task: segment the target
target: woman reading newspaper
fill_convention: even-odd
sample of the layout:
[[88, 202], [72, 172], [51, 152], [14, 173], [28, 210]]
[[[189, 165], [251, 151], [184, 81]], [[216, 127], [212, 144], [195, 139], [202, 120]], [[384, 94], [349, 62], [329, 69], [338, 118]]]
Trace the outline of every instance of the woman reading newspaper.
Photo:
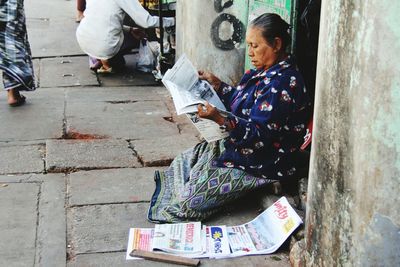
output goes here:
[[189, 220], [202, 220], [213, 214], [225, 204], [255, 189], [276, 180], [289, 179], [295, 175], [297, 168], [294, 156], [301, 146], [306, 130], [306, 124], [309, 119], [310, 103], [301, 75], [298, 71], [291, 55], [285, 51], [290, 42], [289, 26], [279, 15], [267, 13], [260, 16], [251, 22], [247, 34], [248, 54], [255, 69], [247, 70], [236, 88], [222, 82], [212, 73], [199, 71], [200, 79], [208, 80], [217, 92], [230, 114], [226, 118], [216, 108], [208, 104], [198, 106], [198, 116], [212, 120], [229, 130], [229, 137], [215, 142], [203, 142], [177, 156], [166, 171], [155, 173], [156, 190], [152, 198], [148, 216], [149, 220], [159, 222], [175, 222]]

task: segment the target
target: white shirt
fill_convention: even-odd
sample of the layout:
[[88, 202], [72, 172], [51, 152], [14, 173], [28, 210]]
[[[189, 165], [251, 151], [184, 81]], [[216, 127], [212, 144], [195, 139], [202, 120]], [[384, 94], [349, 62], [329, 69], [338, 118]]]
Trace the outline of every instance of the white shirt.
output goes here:
[[[123, 30], [123, 21], [126, 13], [130, 16], [138, 26], [145, 28], [159, 26], [159, 17], [150, 15], [142, 6], [138, 0], [86, 0], [86, 9], [84, 13], [84, 17], [81, 21], [77, 29], [76, 34], [77, 40], [82, 50], [87, 54], [95, 58], [104, 60], [111, 58], [117, 54], [120, 49], [124, 39]], [[169, 27], [174, 25], [174, 18], [163, 18], [163, 26]]]

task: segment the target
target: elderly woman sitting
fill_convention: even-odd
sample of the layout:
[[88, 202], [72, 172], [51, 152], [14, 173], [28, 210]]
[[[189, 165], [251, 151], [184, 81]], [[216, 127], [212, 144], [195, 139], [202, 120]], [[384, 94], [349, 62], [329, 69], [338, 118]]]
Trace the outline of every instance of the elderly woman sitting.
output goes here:
[[252, 190], [277, 180], [291, 179], [297, 171], [295, 156], [303, 142], [310, 111], [310, 101], [305, 88], [301, 74], [297, 71], [293, 58], [285, 51], [291, 39], [288, 33], [289, 25], [276, 14], [263, 14], [250, 23], [246, 39], [249, 48], [248, 54], [255, 69], [246, 71], [237, 87], [227, 85], [211, 73], [199, 71], [200, 78], [209, 81], [217, 92], [231, 115], [224, 117], [211, 105], [199, 106], [198, 116], [212, 120], [227, 128], [230, 136], [223, 140], [209, 143], [203, 142], [177, 156], [165, 172], [155, 172], [156, 190], [153, 195], [148, 215], [149, 220], [157, 222], [174, 222], [188, 220], [202, 220], [214, 213], [224, 204], [238, 198]]

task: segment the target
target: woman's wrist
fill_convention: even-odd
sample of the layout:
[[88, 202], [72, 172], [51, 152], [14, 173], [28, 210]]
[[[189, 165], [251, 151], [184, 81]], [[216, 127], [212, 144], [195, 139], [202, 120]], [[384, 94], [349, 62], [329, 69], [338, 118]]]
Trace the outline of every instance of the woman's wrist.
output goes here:
[[218, 81], [214, 82], [214, 90], [217, 92], [219, 92], [221, 88], [222, 83], [221, 80], [216, 80]]
[[225, 124], [225, 120], [226, 118], [221, 115], [218, 115], [215, 119], [214, 121], [219, 125], [222, 126]]

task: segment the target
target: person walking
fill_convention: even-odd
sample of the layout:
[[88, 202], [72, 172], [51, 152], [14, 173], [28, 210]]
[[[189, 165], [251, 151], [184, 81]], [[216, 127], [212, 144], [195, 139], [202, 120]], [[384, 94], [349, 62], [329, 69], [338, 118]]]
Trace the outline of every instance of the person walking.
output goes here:
[[3, 73], [3, 80], [4, 88], [7, 92], [8, 96], [8, 105], [15, 107], [24, 104], [26, 100], [24, 96], [20, 94], [20, 91], [32, 91], [36, 89], [34, 78], [34, 74], [30, 46], [28, 40], [23, 0], [2, 0], [0, 7], [0, 69]]

